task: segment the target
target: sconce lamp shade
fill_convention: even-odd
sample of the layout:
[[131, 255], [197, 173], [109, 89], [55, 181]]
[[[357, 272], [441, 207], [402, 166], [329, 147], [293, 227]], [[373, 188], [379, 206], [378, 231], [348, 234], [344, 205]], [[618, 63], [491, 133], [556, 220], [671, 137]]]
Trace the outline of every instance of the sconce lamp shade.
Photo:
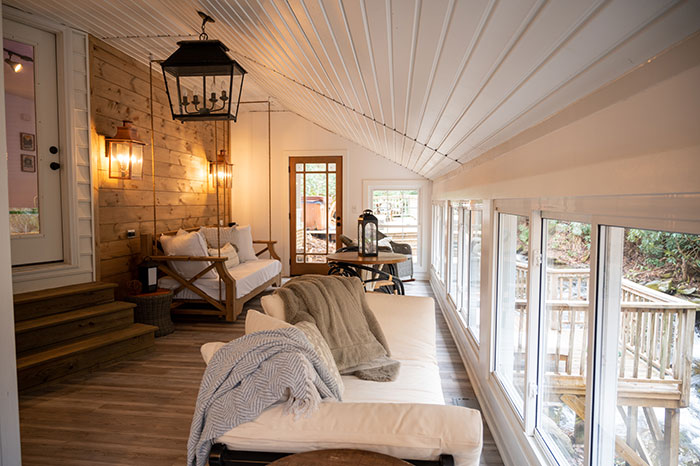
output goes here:
[[226, 162], [226, 151], [222, 149], [217, 156], [216, 161], [209, 162], [209, 185], [211, 189], [215, 189], [219, 187], [230, 189], [232, 186], [233, 168], [233, 164]]
[[184, 121], [211, 120], [231, 120], [236, 121], [245, 71], [237, 62], [227, 55], [228, 48], [219, 40], [192, 40], [178, 42], [179, 49], [161, 63], [173, 119]]
[[374, 257], [378, 256], [378, 219], [373, 214], [371, 210], [367, 209], [358, 217], [358, 255], [363, 256]]
[[106, 150], [106, 155], [109, 160], [109, 178], [122, 179], [141, 179], [143, 167], [143, 152], [145, 143], [141, 142], [138, 138], [136, 130], [132, 125], [132, 122], [124, 120], [122, 126], [118, 127], [116, 135], [110, 138], [105, 138]]

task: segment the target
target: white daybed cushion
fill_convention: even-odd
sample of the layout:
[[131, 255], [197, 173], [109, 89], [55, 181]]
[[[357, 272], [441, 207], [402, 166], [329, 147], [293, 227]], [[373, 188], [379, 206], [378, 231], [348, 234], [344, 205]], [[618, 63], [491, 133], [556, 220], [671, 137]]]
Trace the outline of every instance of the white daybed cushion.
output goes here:
[[[217, 439], [235, 450], [282, 452], [294, 453], [318, 449], [343, 448], [363, 449], [391, 455], [400, 458], [423, 460], [435, 460], [441, 454], [452, 454], [457, 466], [475, 466], [479, 464], [482, 441], [482, 419], [479, 411], [462, 407], [411, 403], [370, 403], [324, 402], [314, 415], [294, 420], [294, 416], [283, 414], [283, 405], [276, 405], [263, 412], [257, 419], [240, 425]], [[346, 386], [346, 393], [351, 390]]]
[[[174, 235], [161, 235], [160, 240], [165, 255], [176, 255], [205, 257], [209, 255], [207, 249], [206, 242], [203, 235], [197, 231], [188, 233], [181, 229]], [[168, 263], [171, 268], [187, 279], [192, 278], [205, 268], [211, 264], [211, 262], [195, 262], [173, 261]], [[216, 279], [217, 275], [214, 270], [210, 270], [200, 278], [205, 279]]]
[[225, 266], [229, 269], [236, 266], [240, 264], [239, 256], [235, 247], [230, 243], [226, 243], [221, 249], [215, 248], [209, 248], [208, 251], [210, 256], [214, 256], [227, 257], [227, 261], [225, 262]]
[[[245, 335], [261, 331], [270, 330], [274, 330], [292, 327], [292, 325], [284, 321], [270, 317], [255, 310], [249, 309], [246, 314], [245, 325]], [[216, 348], [217, 351], [220, 348]]]
[[[272, 259], [259, 259], [254, 261], [244, 262], [235, 267], [227, 269], [236, 281], [236, 298], [240, 298], [251, 292], [257, 287], [281, 273], [282, 267], [280, 261]], [[219, 279], [199, 279], [194, 283], [207, 294], [215, 299], [219, 299]], [[181, 285], [170, 277], [162, 277], [158, 283], [161, 288], [174, 289]], [[183, 289], [174, 297], [181, 299], [201, 299], [201, 297], [188, 289]], [[222, 299], [225, 298], [225, 288], [222, 282], [221, 289], [223, 294]]]

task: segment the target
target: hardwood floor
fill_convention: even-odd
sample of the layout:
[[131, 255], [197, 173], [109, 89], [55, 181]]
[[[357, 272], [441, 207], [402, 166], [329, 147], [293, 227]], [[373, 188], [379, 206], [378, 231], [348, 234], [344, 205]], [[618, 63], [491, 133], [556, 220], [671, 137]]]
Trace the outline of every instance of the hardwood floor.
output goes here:
[[[91, 373], [69, 377], [57, 383], [24, 392], [20, 396], [20, 413], [23, 465], [32, 465], [185, 465], [187, 437], [204, 364], [199, 353], [200, 345], [210, 341], [228, 341], [243, 334], [244, 313], [235, 323], [177, 323], [175, 333], [157, 339], [153, 352], [111, 365]], [[466, 398], [469, 406], [478, 407], [470, 382], [442, 314], [437, 310], [438, 355], [444, 395], [447, 403], [456, 398]], [[481, 465], [501, 465], [502, 461], [489, 430], [485, 425]], [[413, 282], [406, 285], [407, 294], [433, 296], [428, 282]], [[259, 300], [254, 300], [248, 307], [259, 307]]]

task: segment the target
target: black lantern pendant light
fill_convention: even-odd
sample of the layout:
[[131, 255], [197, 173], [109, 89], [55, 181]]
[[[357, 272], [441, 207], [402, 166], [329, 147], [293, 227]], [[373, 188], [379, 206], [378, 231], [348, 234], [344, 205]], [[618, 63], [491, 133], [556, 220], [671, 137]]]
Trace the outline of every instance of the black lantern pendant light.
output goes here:
[[361, 256], [365, 256], [374, 257], [378, 256], [378, 220], [373, 214], [371, 210], [367, 209], [358, 217], [358, 254]]
[[161, 63], [173, 119], [184, 121], [211, 120], [231, 120], [236, 121], [245, 71], [237, 62], [229, 57], [227, 53], [229, 49], [219, 40], [209, 40], [205, 30], [206, 23], [215, 21], [204, 12], [198, 12], [203, 21], [199, 40], [185, 41], [178, 42], [179, 49]]

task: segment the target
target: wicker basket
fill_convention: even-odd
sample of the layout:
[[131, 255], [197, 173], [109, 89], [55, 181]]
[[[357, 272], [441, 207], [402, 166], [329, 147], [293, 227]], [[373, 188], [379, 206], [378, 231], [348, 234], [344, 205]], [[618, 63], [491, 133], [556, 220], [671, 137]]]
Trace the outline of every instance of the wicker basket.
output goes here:
[[127, 300], [137, 305], [134, 311], [134, 318], [135, 322], [157, 326], [158, 330], [154, 333], [156, 337], [167, 335], [173, 332], [175, 328], [170, 316], [170, 312], [172, 300], [172, 292], [169, 290], [159, 290], [153, 293], [140, 294], [127, 297]]

